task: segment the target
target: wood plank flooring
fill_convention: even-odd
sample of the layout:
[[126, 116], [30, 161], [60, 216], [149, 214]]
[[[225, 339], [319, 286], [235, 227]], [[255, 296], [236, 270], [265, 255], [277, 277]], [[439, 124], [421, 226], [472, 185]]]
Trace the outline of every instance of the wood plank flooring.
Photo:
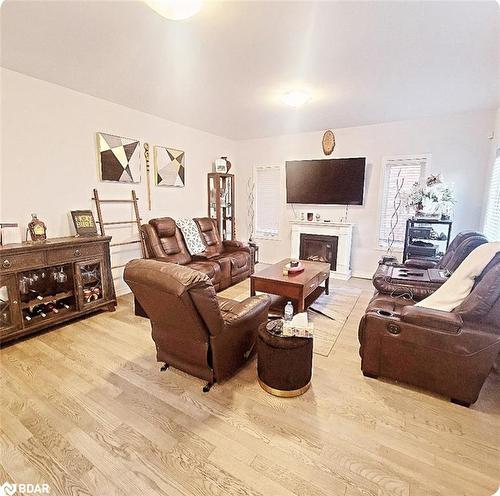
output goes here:
[[[347, 321], [329, 357], [315, 355], [313, 385], [305, 395], [291, 399], [279, 399], [265, 393], [257, 384], [255, 360], [248, 364], [234, 378], [203, 395], [201, 381], [173, 369], [160, 373], [147, 320], [133, 316], [131, 296], [120, 297], [117, 312], [99, 314], [8, 346], [0, 351], [1, 367], [0, 485], [4, 482], [50, 484], [50, 495], [85, 496], [186, 495], [285, 496], [439, 496], [491, 496], [500, 485], [500, 377], [491, 373], [478, 402], [470, 409], [459, 407], [442, 398], [405, 386], [361, 376], [356, 327], [372, 293], [371, 282], [353, 279], [348, 282], [331, 281], [331, 288], [353, 285], [362, 289], [361, 297]], [[247, 281], [222, 293], [228, 298], [249, 290]]]

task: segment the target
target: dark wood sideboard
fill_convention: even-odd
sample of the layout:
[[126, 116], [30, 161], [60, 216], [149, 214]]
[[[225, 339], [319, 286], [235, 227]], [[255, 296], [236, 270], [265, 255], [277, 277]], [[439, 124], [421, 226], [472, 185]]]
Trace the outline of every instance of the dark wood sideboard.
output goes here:
[[0, 343], [4, 343], [66, 321], [102, 309], [115, 310], [116, 300], [111, 270], [109, 245], [111, 236], [94, 236], [92, 237], [70, 237], [49, 239], [45, 241], [0, 246]]

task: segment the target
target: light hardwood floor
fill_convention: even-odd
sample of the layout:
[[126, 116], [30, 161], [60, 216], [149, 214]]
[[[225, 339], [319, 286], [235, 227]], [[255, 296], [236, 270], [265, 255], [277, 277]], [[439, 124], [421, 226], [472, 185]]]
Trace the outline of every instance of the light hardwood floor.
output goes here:
[[[186, 495], [275, 496], [446, 495], [489, 496], [497, 489], [500, 479], [500, 381], [498, 375], [491, 374], [478, 402], [469, 410], [440, 398], [405, 386], [364, 378], [360, 372], [356, 326], [373, 291], [369, 282], [355, 279], [348, 282], [332, 281], [331, 286], [356, 285], [364, 291], [328, 358], [315, 355], [313, 385], [301, 398], [281, 399], [268, 395], [257, 385], [255, 360], [226, 383], [215, 386], [208, 395], [201, 392], [203, 382], [173, 369], [160, 373], [147, 320], [133, 316], [130, 296], [122, 297], [115, 313], [101, 313], [1, 349], [1, 451], [0, 482], [50, 483], [51, 495], [85, 496]], [[248, 289], [247, 281], [225, 292], [228, 297]]]

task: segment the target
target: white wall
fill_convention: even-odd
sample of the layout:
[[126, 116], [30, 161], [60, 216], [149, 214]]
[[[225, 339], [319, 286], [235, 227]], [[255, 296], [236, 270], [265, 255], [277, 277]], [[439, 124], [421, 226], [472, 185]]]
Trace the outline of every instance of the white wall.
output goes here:
[[[442, 173], [445, 180], [454, 184], [458, 201], [455, 210], [454, 234], [464, 229], [480, 229], [487, 173], [489, 167], [490, 143], [488, 139], [494, 126], [495, 111], [477, 111], [441, 117], [339, 129], [334, 130], [337, 144], [332, 157], [366, 156], [368, 162], [364, 206], [349, 207], [349, 221], [355, 223], [352, 258], [353, 275], [372, 276], [382, 251], [377, 246], [382, 184], [381, 163], [383, 156], [431, 153], [432, 157], [431, 172]], [[276, 188], [282, 203], [282, 213], [280, 221], [281, 238], [277, 241], [259, 240], [262, 261], [273, 262], [290, 255], [290, 227], [288, 222], [293, 216], [293, 209], [285, 204], [284, 179], [284, 164], [286, 160], [324, 158], [321, 147], [322, 132], [309, 133], [246, 141], [239, 144], [238, 152], [240, 171], [238, 182], [245, 184], [255, 165], [282, 165], [282, 185]], [[314, 211], [331, 220], [339, 220], [344, 214], [344, 207], [318, 206], [295, 206], [295, 211]], [[239, 219], [244, 219], [246, 215], [246, 195], [239, 198]]]
[[[255, 165], [284, 165], [286, 160], [322, 158], [321, 132], [237, 142], [206, 133], [11, 71], [2, 69], [1, 136], [0, 212], [2, 220], [17, 222], [24, 228], [34, 211], [47, 223], [49, 237], [64, 236], [72, 232], [69, 210], [90, 208], [92, 189], [96, 186], [103, 198], [126, 198], [134, 188], [140, 198], [140, 208], [144, 220], [158, 216], [198, 216], [206, 214], [206, 173], [211, 170], [214, 158], [227, 154], [232, 160], [236, 179], [237, 237], [247, 239], [247, 202], [246, 185]], [[458, 198], [454, 231], [469, 228], [480, 228], [485, 190], [491, 161], [491, 143], [488, 139], [494, 127], [495, 111], [478, 111], [436, 118], [340, 129], [335, 130], [337, 144], [333, 157], [366, 156], [368, 161], [365, 205], [360, 207], [350, 207], [349, 220], [355, 223], [352, 265], [355, 275], [370, 276], [382, 251], [377, 248], [378, 218], [382, 178], [380, 168], [382, 157], [401, 154], [432, 153], [432, 171], [443, 173], [446, 180], [454, 182]], [[182, 189], [152, 187], [153, 208], [150, 213], [146, 207], [146, 183], [131, 185], [103, 183], [98, 180], [95, 136], [96, 130], [180, 149], [186, 150], [186, 187]], [[285, 207], [284, 176], [282, 185], [276, 189], [282, 203], [280, 241], [260, 241], [262, 261], [272, 262], [290, 255], [290, 230], [288, 220], [294, 216], [291, 207]], [[338, 220], [344, 213], [343, 207], [305, 206], [295, 211], [316, 211], [333, 220]], [[128, 248], [114, 249], [113, 262], [117, 264], [139, 255], [139, 250]], [[131, 209], [113, 206], [106, 209], [108, 220], [132, 218]], [[118, 241], [133, 239], [136, 233], [130, 229], [117, 228], [108, 232]], [[119, 291], [124, 287], [116, 270], [116, 284]]]
[[[212, 168], [213, 159], [226, 154], [234, 161], [234, 142], [119, 105], [83, 94], [2, 68], [2, 133], [0, 211], [4, 221], [18, 222], [24, 229], [30, 219], [30, 213], [35, 212], [47, 223], [49, 237], [64, 236], [72, 233], [69, 210], [92, 208], [92, 189], [97, 187], [102, 198], [129, 198], [131, 190], [135, 189], [140, 199], [140, 211], [145, 221], [157, 216], [190, 217], [207, 215], [206, 175]], [[152, 186], [152, 211], [147, 211], [144, 159], [141, 183], [132, 185], [103, 183], [98, 180], [95, 135], [99, 131], [134, 138], [151, 145], [156, 144], [182, 149], [186, 152], [186, 188], [169, 188]], [[107, 220], [132, 219], [132, 210], [127, 206], [108, 206], [105, 213]], [[139, 254], [138, 249], [132, 246], [113, 249], [113, 264], [123, 263]], [[107, 229], [116, 241], [135, 239], [137, 230], [128, 228]], [[121, 270], [117, 270], [115, 282], [118, 291], [122, 291]], [[151, 151], [151, 168], [153, 155]]]

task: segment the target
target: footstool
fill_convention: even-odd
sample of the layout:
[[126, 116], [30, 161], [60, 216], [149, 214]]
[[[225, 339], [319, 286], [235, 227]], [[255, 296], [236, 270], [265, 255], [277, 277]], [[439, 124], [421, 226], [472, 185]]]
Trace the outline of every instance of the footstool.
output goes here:
[[273, 334], [266, 329], [266, 321], [259, 327], [257, 342], [258, 380], [261, 387], [267, 392], [276, 396], [285, 397], [293, 397], [298, 396], [306, 392], [310, 386], [312, 373], [313, 338], [284, 337]]

